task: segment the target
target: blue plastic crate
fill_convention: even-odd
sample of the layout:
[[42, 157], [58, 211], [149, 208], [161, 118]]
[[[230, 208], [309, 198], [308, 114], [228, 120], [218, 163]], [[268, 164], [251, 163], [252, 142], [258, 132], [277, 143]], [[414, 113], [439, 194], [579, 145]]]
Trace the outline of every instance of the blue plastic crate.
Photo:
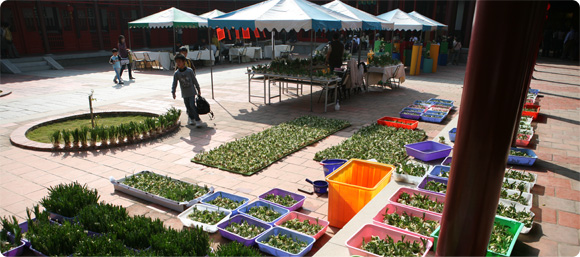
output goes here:
[[407, 107], [403, 108], [403, 110], [410, 111], [419, 112], [421, 113], [425, 111], [425, 109], [416, 108], [410, 107]]
[[445, 54], [441, 53], [440, 55], [439, 53], [438, 64], [440, 66], [446, 66], [448, 62], [448, 54]]
[[225, 209], [230, 211], [232, 212], [231, 216], [233, 216], [239, 213], [238, 209], [243, 207], [249, 204], [249, 198], [243, 197], [225, 192], [221, 191], [219, 191], [210, 195], [202, 200], [201, 202], [210, 205], [215, 206], [209, 203], [211, 201], [220, 196], [224, 198], [233, 199], [231, 200], [238, 201], [243, 201], [244, 203], [237, 208], [233, 210], [228, 209], [220, 207], [221, 209]]
[[[265, 233], [259, 236], [256, 240], [260, 250], [263, 252], [270, 254], [274, 256], [303, 256], [307, 254], [311, 250], [315, 240], [313, 237], [303, 234], [281, 227], [276, 227], [269, 230]], [[297, 254], [293, 254], [273, 247], [269, 245], [264, 244], [263, 242], [268, 240], [271, 235], [278, 235], [280, 234], [286, 235], [299, 240], [303, 241], [307, 243], [307, 245], [301, 252]]]
[[[290, 212], [289, 210], [269, 203], [261, 200], [257, 200], [249, 204], [242, 208], [238, 208], [238, 213], [246, 215], [252, 217], [265, 223], [272, 225], [277, 221], [282, 218]], [[274, 220], [269, 222], [270, 221], [265, 221], [257, 218], [248, 214], [247, 212], [253, 207], [255, 207], [256, 206], [258, 207], [262, 206], [266, 206], [281, 214], [281, 216]]]
[[508, 157], [507, 164], [515, 165], [528, 166], [532, 166], [535, 162], [538, 157], [537, 156], [533, 151], [529, 149], [517, 148], [511, 148], [511, 150], [519, 151], [520, 152], [524, 152], [533, 157], [529, 157], [517, 156], [509, 155]]
[[450, 171], [450, 166], [437, 165], [432, 168], [431, 169], [428, 174], [429, 176], [436, 177], [447, 180], [449, 178], [447, 178], [440, 176], [441, 172], [446, 172], [446, 173]]
[[457, 129], [455, 128], [454, 128], [450, 130], [449, 133], [449, 138], [451, 142], [455, 142], [456, 133]]
[[427, 101], [419, 100], [415, 100], [413, 104], [418, 105], [422, 105], [428, 107], [430, 107], [432, 104]]
[[435, 98], [431, 98], [427, 101], [430, 102], [434, 102], [434, 104], [441, 105], [453, 105], [454, 103], [454, 101], [452, 100], [441, 99]]
[[[447, 115], [443, 115], [437, 114], [441, 112], [429, 111], [424, 112], [426, 113], [421, 114], [421, 120], [424, 121], [436, 123], [440, 123], [444, 120]], [[427, 117], [424, 115], [434, 115], [437, 117]]]
[[531, 89], [530, 87], [529, 92], [529, 93], [536, 94], [536, 95], [539, 94], [540, 90], [536, 89]]

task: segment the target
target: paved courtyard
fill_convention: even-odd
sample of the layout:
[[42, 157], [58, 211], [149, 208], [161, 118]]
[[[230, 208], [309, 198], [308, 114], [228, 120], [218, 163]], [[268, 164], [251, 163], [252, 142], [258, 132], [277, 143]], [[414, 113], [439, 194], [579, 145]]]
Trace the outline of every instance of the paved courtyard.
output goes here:
[[[109, 178], [119, 178], [144, 170], [149, 170], [187, 181], [213, 185], [218, 190], [235, 193], [252, 199], [274, 187], [297, 192], [297, 188], [311, 188], [305, 179], [324, 179], [320, 164], [312, 160], [316, 152], [338, 143], [352, 135], [356, 130], [384, 116], [397, 116], [400, 109], [418, 99], [441, 98], [455, 100], [459, 108], [442, 124], [420, 123], [419, 128], [426, 131], [431, 140], [461, 111], [461, 96], [465, 65], [440, 67], [438, 73], [408, 76], [405, 83], [396, 90], [372, 88], [370, 92], [355, 94], [340, 103], [340, 112], [331, 107], [327, 113], [323, 113], [323, 103], [317, 103], [320, 92], [319, 88], [314, 88], [314, 113], [310, 113], [310, 86], [304, 86], [304, 95], [298, 97], [284, 93], [283, 100], [273, 99], [271, 105], [264, 105], [262, 99], [253, 98], [253, 103], [248, 102], [246, 66], [258, 63], [216, 66], [213, 73], [215, 100], [211, 100], [210, 77], [209, 68], [199, 68], [198, 73], [203, 95], [209, 100], [216, 118], [212, 120], [201, 116], [207, 126], [199, 129], [183, 125], [174, 135], [142, 144], [114, 149], [68, 153], [54, 153], [25, 150], [12, 146], [9, 141], [10, 133], [18, 127], [36, 120], [88, 110], [87, 95], [94, 89], [95, 111], [116, 110], [137, 110], [161, 112], [172, 106], [184, 109], [182, 99], [173, 100], [170, 93], [172, 79], [170, 71], [155, 71], [135, 72], [136, 80], [122, 86], [112, 84], [113, 74], [108, 64], [94, 64], [55, 70], [13, 75], [1, 74], [0, 90], [13, 91], [11, 95], [0, 98], [0, 215], [15, 215], [23, 221], [26, 208], [36, 204], [47, 192], [48, 187], [76, 180], [98, 190], [102, 200], [127, 207], [131, 214], [141, 214], [162, 219], [169, 227], [182, 228], [176, 212], [114, 191]], [[538, 175], [538, 184], [533, 188], [536, 223], [530, 235], [521, 235], [516, 246], [514, 255], [576, 256], [580, 249], [580, 66], [571, 64], [553, 63], [549, 60], [540, 60], [531, 87], [541, 90], [541, 117], [534, 125], [536, 133], [532, 147], [541, 159], [530, 170]], [[283, 159], [253, 176], [243, 176], [192, 163], [190, 159], [198, 152], [207, 151], [224, 143], [262, 130], [271, 126], [307, 114], [350, 120], [352, 126]], [[301, 212], [324, 219], [327, 215], [328, 198], [306, 195], [307, 199]], [[314, 254], [338, 229], [330, 228], [325, 236], [316, 243], [310, 254]], [[252, 94], [261, 94], [261, 84], [252, 88]], [[211, 237], [217, 242], [221, 241], [219, 233]], [[184, 113], [180, 119], [185, 125], [187, 119]]]

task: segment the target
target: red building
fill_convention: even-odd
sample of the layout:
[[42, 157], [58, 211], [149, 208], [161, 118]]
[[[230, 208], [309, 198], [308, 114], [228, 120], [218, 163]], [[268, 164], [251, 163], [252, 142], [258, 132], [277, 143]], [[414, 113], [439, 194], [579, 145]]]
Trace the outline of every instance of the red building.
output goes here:
[[[2, 22], [10, 23], [14, 43], [19, 53], [24, 56], [29, 55], [52, 53], [81, 52], [104, 50], [108, 50], [116, 46], [118, 35], [124, 35], [128, 38], [128, 22], [160, 11], [171, 7], [175, 7], [196, 14], [200, 14], [215, 9], [229, 12], [261, 1], [245, 0], [217, 1], [213, 0], [175, 0], [159, 1], [137, 0], [112, 1], [106, 0], [78, 0], [72, 1], [56, 0], [52, 1], [44, 0], [27, 1], [15, 0], [9, 0], [2, 3], [0, 8]], [[448, 25], [450, 33], [463, 35], [464, 40], [464, 46], [467, 46], [475, 7], [475, 1], [445, 1], [439, 0], [427, 1], [405, 0], [392, 0], [378, 1], [344, 1], [349, 4], [372, 14], [381, 14], [396, 8], [409, 12], [414, 10]], [[130, 38], [130, 44], [132, 48], [151, 47], [167, 47], [173, 45], [173, 32], [171, 28], [165, 29], [131, 29]], [[190, 29], [184, 31], [182, 42], [193, 43], [197, 41], [198, 35], [205, 35], [202, 30]], [[330, 2], [314, 0], [318, 5]], [[297, 39], [303, 39], [301, 32]], [[310, 40], [307, 35], [305, 40]]]

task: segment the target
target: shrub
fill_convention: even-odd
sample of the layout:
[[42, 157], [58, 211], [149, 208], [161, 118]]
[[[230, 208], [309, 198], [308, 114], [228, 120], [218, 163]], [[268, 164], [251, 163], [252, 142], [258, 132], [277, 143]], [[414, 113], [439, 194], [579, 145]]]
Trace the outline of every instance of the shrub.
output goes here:
[[209, 238], [208, 234], [203, 231], [201, 227], [197, 227], [190, 229], [184, 229], [179, 232], [173, 229], [168, 229], [162, 233], [151, 236], [151, 250], [161, 256], [207, 256], [210, 248]]
[[78, 221], [82, 224], [83, 228], [89, 231], [97, 233], [107, 233], [113, 231], [115, 226], [120, 222], [127, 220], [129, 216], [125, 208], [123, 207], [104, 203], [100, 203], [96, 205], [90, 205], [83, 208], [78, 214]]
[[88, 188], [86, 184], [81, 186], [77, 181], [69, 184], [60, 184], [54, 187], [49, 187], [49, 194], [40, 200], [40, 203], [50, 212], [58, 214], [67, 217], [75, 217], [81, 209], [89, 205], [97, 204], [100, 197], [97, 190]]

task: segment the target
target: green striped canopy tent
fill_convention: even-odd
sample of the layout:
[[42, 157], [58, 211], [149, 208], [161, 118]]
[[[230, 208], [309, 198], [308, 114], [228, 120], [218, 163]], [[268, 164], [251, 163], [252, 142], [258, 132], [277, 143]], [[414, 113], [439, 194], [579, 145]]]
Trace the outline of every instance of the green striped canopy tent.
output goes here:
[[190, 28], [207, 27], [208, 23], [207, 18], [204, 18], [191, 13], [186, 12], [173, 7], [166, 10], [150, 15], [128, 23], [130, 28], [166, 28], [170, 27], [177, 28]]

